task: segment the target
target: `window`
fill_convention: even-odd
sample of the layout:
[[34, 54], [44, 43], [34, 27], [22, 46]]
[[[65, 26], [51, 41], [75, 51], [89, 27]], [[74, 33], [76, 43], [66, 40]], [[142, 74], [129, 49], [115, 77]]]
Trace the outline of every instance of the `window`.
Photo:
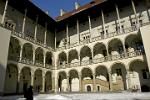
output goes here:
[[97, 91], [100, 91], [100, 86], [97, 86]]
[[118, 76], [122, 75], [121, 68], [117, 69], [116, 70], [117, 76]]

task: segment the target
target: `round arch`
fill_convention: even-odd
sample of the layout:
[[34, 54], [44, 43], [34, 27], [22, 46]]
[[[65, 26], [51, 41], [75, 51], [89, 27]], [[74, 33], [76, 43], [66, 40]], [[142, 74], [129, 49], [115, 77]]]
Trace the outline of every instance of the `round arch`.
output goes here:
[[52, 91], [52, 72], [51, 71], [47, 71], [45, 75], [45, 91], [47, 92]]
[[34, 86], [33, 86], [35, 91], [38, 92], [40, 92], [42, 89], [42, 80], [43, 82], [42, 75], [42, 70], [40, 69], [36, 69], [36, 71], [34, 73]]
[[33, 58], [33, 45], [29, 43], [25, 43], [23, 46], [22, 57], [22, 59], [27, 59], [32, 60]]
[[8, 59], [16, 61], [19, 61], [20, 53], [21, 48], [21, 44], [19, 40], [16, 38], [11, 36], [10, 40], [9, 47]]
[[69, 55], [68, 59], [69, 63], [73, 63], [78, 62], [78, 53], [76, 49], [71, 50], [69, 51]]
[[123, 63], [117, 62], [113, 64], [112, 64], [111, 68], [112, 80], [114, 84], [118, 84], [118, 87], [117, 88], [113, 88], [113, 90], [126, 90], [127, 89], [126, 76], [127, 74], [126, 67]]
[[46, 52], [46, 57], [45, 61], [46, 59], [45, 63], [46, 61], [46, 66], [53, 65], [52, 62], [53, 64], [53, 59], [52, 61], [53, 56], [51, 52]]
[[[141, 60], [137, 60], [139, 59], [135, 60], [134, 60], [130, 63], [129, 68], [130, 74], [130, 78], [131, 81], [130, 84], [131, 82], [130, 87], [132, 90], [141, 90], [143, 92], [149, 92], [150, 90], [150, 78], [149, 71], [147, 63]], [[148, 88], [145, 88], [146, 87]]]
[[67, 54], [65, 52], [61, 52], [58, 56], [58, 64], [60, 68], [65, 68], [65, 66], [67, 63]]
[[35, 51], [35, 63], [40, 63], [41, 64], [42, 63], [43, 65], [44, 56], [44, 52], [42, 48], [40, 47], [38, 47]]
[[18, 82], [17, 84], [18, 78], [18, 69], [17, 65], [13, 64], [8, 64], [7, 66], [5, 78], [5, 88], [4, 89], [5, 93], [11, 94], [14, 93], [12, 94], [17, 93], [18, 89]]
[[67, 77], [67, 73], [64, 71], [62, 71], [58, 73], [58, 88], [60, 92], [66, 92], [68, 90]]

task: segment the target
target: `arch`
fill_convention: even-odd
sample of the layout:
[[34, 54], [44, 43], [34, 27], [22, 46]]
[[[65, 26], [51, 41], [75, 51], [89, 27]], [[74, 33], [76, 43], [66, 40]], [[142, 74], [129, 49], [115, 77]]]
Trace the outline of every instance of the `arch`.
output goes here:
[[67, 63], [67, 54], [65, 52], [61, 52], [58, 56], [58, 65], [61, 65], [58, 67], [63, 67], [64, 68]]
[[79, 91], [79, 78], [77, 70], [73, 69], [69, 71], [69, 86], [70, 84], [69, 88], [70, 86], [70, 91], [72, 92]]
[[17, 84], [18, 78], [18, 69], [17, 65], [13, 64], [8, 64], [7, 66], [5, 80], [5, 86], [4, 90], [6, 94], [9, 93], [7, 94], [17, 93], [18, 89], [18, 82]]
[[80, 52], [80, 55], [81, 65], [84, 65], [91, 62], [88, 61], [92, 60], [92, 54], [91, 50], [88, 46], [84, 46], [84, 48], [83, 46]]
[[23, 67], [21, 70], [21, 74], [19, 87], [19, 91], [22, 93], [27, 90], [27, 86], [28, 88], [31, 84], [31, 68], [29, 67]]
[[93, 55], [94, 57], [99, 54], [101, 54], [103, 56], [107, 56], [107, 54], [106, 47], [104, 43], [99, 43], [99, 42], [95, 44], [93, 48]]
[[32, 60], [33, 58], [33, 45], [29, 43], [25, 43], [23, 46], [22, 57], [23, 59], [27, 59]]
[[113, 39], [108, 42], [108, 48], [109, 54], [114, 55], [118, 55], [124, 52], [123, 49], [123, 44], [121, 40], [117, 38]]
[[42, 70], [41, 69], [37, 69], [34, 74], [34, 86], [33, 86], [35, 91], [38, 92], [40, 92], [42, 89], [42, 80], [43, 82], [42, 75]]
[[133, 52], [137, 50], [145, 51], [144, 50], [144, 48], [140, 35], [130, 34], [132, 35], [128, 35], [125, 39], [125, 46], [128, 52]]
[[72, 49], [74, 50], [69, 51], [69, 55], [68, 59], [69, 63], [79, 62], [78, 61], [78, 53], [76, 49]]
[[87, 92], [91, 92], [91, 90], [92, 90], [90, 85], [87, 85]]
[[101, 66], [97, 66], [95, 70], [95, 72], [96, 78], [104, 81], [109, 81], [108, 72], [107, 68], [105, 67], [107, 66], [99, 65]]
[[[135, 60], [131, 62], [129, 66], [130, 75], [131, 85], [130, 83], [130, 88], [133, 90], [141, 90], [143, 92], [149, 92], [149, 90], [145, 90], [145, 86], [149, 87], [146, 89], [150, 88], [150, 80], [149, 71], [147, 63], [139, 60]], [[132, 81], [133, 80], [135, 81]]]
[[20, 41], [16, 38], [11, 36], [10, 40], [9, 47], [8, 59], [10, 60], [19, 61], [20, 53], [21, 48]]
[[118, 84], [118, 87], [116, 88], [114, 88], [116, 86], [113, 86], [113, 91], [114, 90], [126, 90], [127, 89], [126, 78], [127, 72], [124, 64], [122, 63], [117, 63], [119, 62], [115, 63], [111, 66], [112, 80], [114, 84]]
[[40, 47], [38, 47], [35, 51], [35, 63], [43, 63], [44, 57], [44, 52], [42, 48]]
[[45, 75], [45, 91], [47, 92], [52, 91], [52, 72], [51, 71], [47, 71]]
[[82, 75], [82, 79], [87, 78], [93, 79], [93, 75], [92, 77], [93, 74], [91, 69], [89, 68], [83, 68], [81, 71]]
[[58, 73], [58, 88], [60, 92], [65, 91], [67, 91], [67, 84], [68, 86], [67, 81], [67, 76], [66, 72], [62, 71]]
[[46, 61], [45, 61], [47, 65], [52, 65], [53, 60], [52, 62], [52, 56], [53, 56], [51, 52], [46, 52]]

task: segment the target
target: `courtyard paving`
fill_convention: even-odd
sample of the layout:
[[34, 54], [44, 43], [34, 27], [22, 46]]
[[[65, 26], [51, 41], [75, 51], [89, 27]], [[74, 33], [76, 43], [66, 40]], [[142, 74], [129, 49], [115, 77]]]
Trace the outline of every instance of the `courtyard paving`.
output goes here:
[[[68, 93], [54, 94], [42, 94], [34, 95], [34, 100], [150, 100], [150, 92], [146, 93], [130, 93], [127, 92], [123, 93], [72, 93], [66, 94]], [[18, 95], [20, 96], [16, 95], [18, 96], [8, 96], [0, 97], [0, 100], [26, 100], [23, 97], [23, 95]]]

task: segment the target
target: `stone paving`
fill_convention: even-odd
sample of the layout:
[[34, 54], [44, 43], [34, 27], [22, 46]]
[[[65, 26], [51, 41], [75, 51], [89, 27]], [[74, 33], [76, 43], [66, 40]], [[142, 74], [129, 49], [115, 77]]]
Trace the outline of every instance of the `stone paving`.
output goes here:
[[[42, 94], [34, 95], [34, 100], [150, 100], [150, 92], [146, 93], [130, 93], [127, 92], [123, 93], [72, 93], [66, 94], [68, 93], [54, 94]], [[0, 97], [0, 100], [25, 100], [22, 95], [18, 95], [20, 96], [8, 96]]]

